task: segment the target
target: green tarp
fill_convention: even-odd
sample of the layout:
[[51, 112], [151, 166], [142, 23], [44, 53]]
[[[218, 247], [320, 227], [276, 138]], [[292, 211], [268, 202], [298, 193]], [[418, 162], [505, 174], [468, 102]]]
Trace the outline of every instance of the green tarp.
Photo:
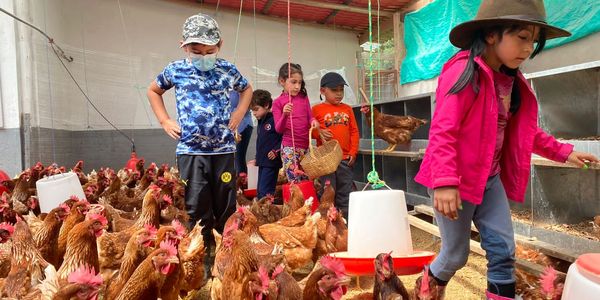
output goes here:
[[[407, 53], [401, 68], [401, 84], [433, 78], [439, 74], [444, 63], [459, 50], [449, 42], [448, 36], [451, 29], [457, 24], [475, 17], [481, 0], [436, 0], [416, 12], [409, 13], [405, 16], [404, 29], [404, 41]], [[566, 38], [561, 38], [548, 41], [545, 49], [556, 47], [584, 37], [600, 30], [600, 0], [545, 0], [548, 23], [570, 31], [573, 36]]]

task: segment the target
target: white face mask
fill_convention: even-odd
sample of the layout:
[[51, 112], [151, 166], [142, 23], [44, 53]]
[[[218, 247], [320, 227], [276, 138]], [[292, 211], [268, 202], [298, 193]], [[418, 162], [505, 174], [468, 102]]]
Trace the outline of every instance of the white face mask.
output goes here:
[[216, 66], [217, 53], [209, 54], [205, 55], [195, 54], [190, 53], [190, 59], [192, 63], [195, 67], [201, 71], [208, 71], [214, 69]]

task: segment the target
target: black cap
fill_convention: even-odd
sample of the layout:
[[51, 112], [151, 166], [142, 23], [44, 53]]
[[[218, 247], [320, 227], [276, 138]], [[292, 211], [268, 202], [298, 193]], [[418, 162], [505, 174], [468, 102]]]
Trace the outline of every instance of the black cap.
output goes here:
[[333, 72], [329, 72], [324, 75], [321, 79], [320, 86], [323, 87], [334, 88], [343, 85], [347, 85], [347, 84], [341, 75], [337, 73]]

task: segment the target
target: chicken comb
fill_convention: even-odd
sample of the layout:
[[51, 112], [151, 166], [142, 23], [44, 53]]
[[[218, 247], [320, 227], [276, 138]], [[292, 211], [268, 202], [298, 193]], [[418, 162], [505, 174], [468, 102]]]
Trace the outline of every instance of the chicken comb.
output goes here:
[[156, 236], [157, 234], [157, 229], [153, 224], [147, 223], [148, 224], [144, 224], [144, 228], [151, 234], [149, 235]]
[[430, 293], [429, 280], [429, 266], [426, 265], [424, 268], [423, 272], [423, 276], [421, 278], [421, 284], [419, 292], [419, 296], [422, 297], [424, 297]]
[[164, 195], [162, 199], [170, 205], [172, 205], [173, 204], [173, 200], [171, 196], [167, 195]]
[[178, 236], [182, 237], [184, 236], [186, 232], [186, 228], [181, 224], [179, 220], [175, 219], [171, 222], [171, 226], [174, 227], [175, 230]]
[[80, 267], [71, 272], [68, 276], [68, 283], [83, 284], [90, 285], [96, 287], [102, 285], [103, 281], [102, 276], [99, 274], [96, 275], [95, 270], [93, 267], [83, 263]]
[[245, 214], [247, 211], [248, 207], [244, 206], [240, 206], [237, 210], [237, 212], [242, 213], [240, 214]]
[[331, 184], [331, 182], [328, 178], [325, 182], [325, 186], [330, 186]]
[[73, 195], [72, 194], [69, 198], [69, 200], [79, 201], [80, 199], [77, 197], [79, 196]]
[[285, 270], [285, 268], [283, 264], [279, 264], [275, 269], [272, 274], [272, 279], [273, 279], [280, 274]]
[[177, 249], [173, 243], [165, 240], [160, 243], [160, 249], [167, 250], [170, 257], [171, 256], [176, 256], [177, 254]]
[[264, 290], [265, 288], [265, 290], [269, 288], [269, 283], [270, 279], [268, 275], [268, 273], [264, 266], [260, 266], [258, 271], [259, 277], [261, 281], [261, 285]]
[[345, 268], [342, 262], [342, 261], [330, 256], [323, 256], [320, 261], [322, 266], [331, 271], [335, 273], [337, 278], [338, 277], [345, 276], [346, 272], [345, 273]]
[[12, 235], [14, 231], [14, 226], [11, 224], [7, 222], [4, 222], [0, 223], [0, 230], [5, 230], [9, 232]]
[[159, 191], [161, 190], [160, 187], [155, 184], [151, 184], [149, 187], [150, 190], [155, 191]]
[[106, 217], [104, 215], [96, 213], [88, 213], [87, 216], [88, 220], [95, 220], [100, 222], [103, 226], [107, 226], [108, 225], [108, 221]]
[[557, 276], [556, 270], [549, 266], [544, 269], [544, 271], [540, 277], [539, 281], [542, 292], [547, 296], [552, 296], [554, 293], [555, 288], [554, 283]]
[[62, 208], [65, 212], [67, 214], [71, 213], [70, 212], [70, 208], [67, 204], [63, 203], [59, 205], [59, 208]]
[[238, 177], [247, 177], [247, 173], [243, 172], [240, 172], [238, 175]]

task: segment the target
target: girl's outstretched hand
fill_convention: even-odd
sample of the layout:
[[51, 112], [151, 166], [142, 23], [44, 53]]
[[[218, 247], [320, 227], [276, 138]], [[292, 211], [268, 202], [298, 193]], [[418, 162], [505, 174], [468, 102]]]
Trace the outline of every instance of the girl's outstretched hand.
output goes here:
[[434, 189], [434, 208], [443, 215], [452, 220], [458, 219], [458, 214], [457, 210], [462, 208], [462, 206], [458, 188], [454, 186], [448, 187], [442, 187]]
[[567, 162], [574, 164], [581, 168], [584, 168], [589, 167], [587, 163], [590, 162], [599, 162], [598, 158], [591, 154], [575, 151], [574, 151], [567, 157]]

